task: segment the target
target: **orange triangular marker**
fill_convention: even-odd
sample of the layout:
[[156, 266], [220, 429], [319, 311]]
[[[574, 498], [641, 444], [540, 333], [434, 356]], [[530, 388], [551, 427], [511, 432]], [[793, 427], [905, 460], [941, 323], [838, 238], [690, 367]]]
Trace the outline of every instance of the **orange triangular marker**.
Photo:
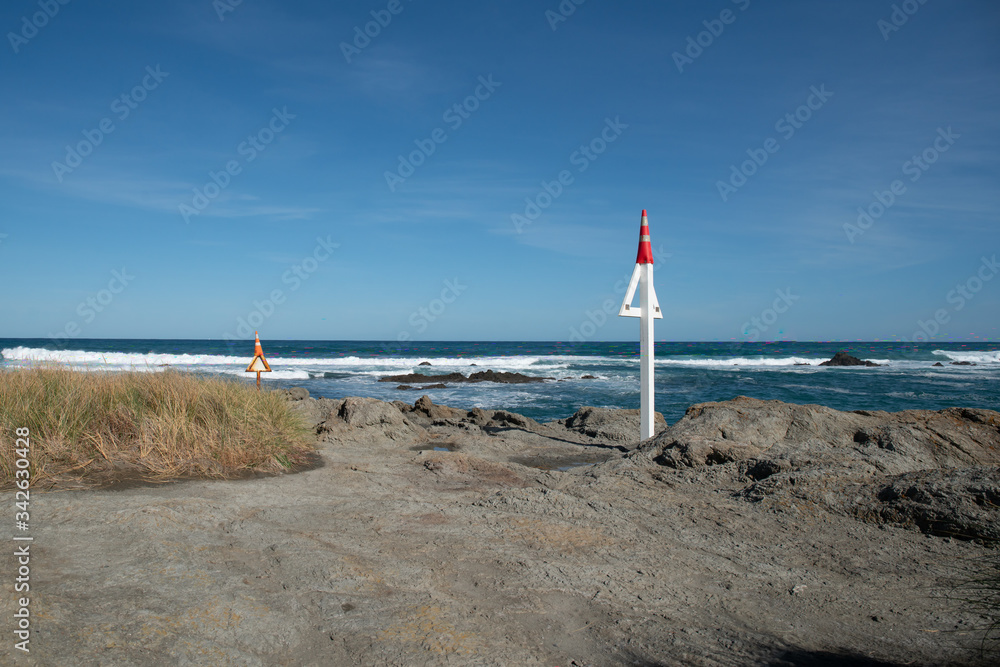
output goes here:
[[246, 372], [272, 372], [263, 354], [262, 347], [259, 338], [259, 334], [255, 331], [255, 354], [254, 358], [246, 370]]

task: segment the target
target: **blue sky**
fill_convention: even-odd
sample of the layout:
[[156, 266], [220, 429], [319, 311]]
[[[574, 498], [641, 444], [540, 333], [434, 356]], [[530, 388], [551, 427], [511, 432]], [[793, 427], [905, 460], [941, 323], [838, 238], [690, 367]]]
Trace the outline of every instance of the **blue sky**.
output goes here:
[[269, 339], [633, 340], [637, 321], [614, 316], [634, 261], [641, 209], [649, 210], [658, 299], [666, 317], [656, 323], [656, 340], [911, 340], [919, 332], [936, 340], [998, 340], [999, 254], [1000, 6], [988, 1], [880, 1], [524, 2], [185, 0], [158, 3], [15, 0], [1, 9], [0, 104], [0, 337], [225, 338], [256, 327]]

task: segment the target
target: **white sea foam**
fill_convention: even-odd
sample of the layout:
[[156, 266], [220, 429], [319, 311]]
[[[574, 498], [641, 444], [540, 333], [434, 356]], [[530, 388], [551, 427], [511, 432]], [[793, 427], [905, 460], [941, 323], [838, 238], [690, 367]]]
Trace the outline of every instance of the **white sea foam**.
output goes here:
[[52, 362], [76, 365], [143, 368], [179, 365], [180, 366], [227, 365], [246, 363], [244, 358], [209, 355], [188, 355], [124, 353], [114, 352], [95, 352], [68, 350], [55, 351], [38, 348], [17, 347], [4, 349], [0, 351], [6, 361]]
[[[341, 357], [283, 357], [266, 355], [271, 367], [279, 366], [315, 369], [334, 369], [367, 375], [380, 375], [392, 371], [413, 369], [422, 361], [427, 361], [432, 365], [426, 371], [467, 371], [472, 364], [476, 364], [475, 370], [517, 371], [526, 370], [548, 371], [568, 367], [575, 361], [589, 358], [565, 355], [559, 356], [500, 356], [459, 358], [451, 357], [439, 358], [385, 357], [363, 358], [355, 356]], [[251, 357], [207, 354], [128, 353], [120, 352], [95, 352], [76, 350], [49, 350], [41, 348], [16, 347], [0, 350], [5, 361], [29, 363], [61, 363], [72, 367], [95, 368], [106, 370], [144, 370], [171, 367], [186, 369], [221, 367], [245, 367]], [[304, 372], [290, 379], [304, 379], [310, 377]]]
[[793, 389], [803, 389], [812, 392], [828, 392], [844, 394], [855, 394], [859, 392], [848, 389], [831, 386], [826, 386], [803, 384], [785, 384], [781, 387]]
[[1000, 363], [1000, 351], [981, 352], [968, 352], [954, 351], [934, 350], [933, 355], [943, 356], [953, 361], [966, 361], [979, 364]]
[[824, 359], [794, 357], [770, 358], [756, 357], [752, 358], [738, 357], [730, 357], [721, 359], [691, 358], [687, 359], [681, 358], [655, 359], [657, 364], [683, 366], [708, 367], [729, 367], [733, 366], [748, 367], [775, 367], [803, 365], [818, 366]]
[[[262, 373], [262, 377], [271, 380], [306, 380], [312, 377], [307, 371], [301, 370], [292, 370], [288, 371], [282, 370], [273, 370], [269, 373]], [[243, 369], [226, 369], [224, 373], [243, 377], [248, 375]], [[253, 374], [249, 374], [249, 377], [253, 377]]]

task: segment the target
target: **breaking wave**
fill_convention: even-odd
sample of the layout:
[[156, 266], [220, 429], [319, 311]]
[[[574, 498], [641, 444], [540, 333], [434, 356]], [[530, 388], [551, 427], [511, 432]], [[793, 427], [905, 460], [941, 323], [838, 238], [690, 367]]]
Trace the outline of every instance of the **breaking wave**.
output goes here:
[[1000, 363], [1000, 351], [961, 352], [955, 351], [934, 350], [932, 354], [944, 357], [953, 361], [965, 361], [979, 364]]

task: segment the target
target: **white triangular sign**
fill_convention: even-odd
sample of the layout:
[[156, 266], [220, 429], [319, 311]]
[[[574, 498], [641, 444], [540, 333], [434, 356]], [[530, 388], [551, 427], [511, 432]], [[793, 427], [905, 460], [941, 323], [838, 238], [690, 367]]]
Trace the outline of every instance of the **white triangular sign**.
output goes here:
[[255, 356], [253, 360], [247, 368], [246, 372], [270, 372], [271, 370], [265, 359], [260, 356]]
[[[641, 265], [636, 263], [627, 290], [620, 309], [619, 316], [628, 317], [641, 317], [642, 313], [641, 306], [633, 306], [632, 304], [639, 284]], [[660, 309], [652, 281], [650, 281], [649, 288], [651, 304], [653, 308], [653, 313], [654, 319], [662, 319], [663, 316]]]

